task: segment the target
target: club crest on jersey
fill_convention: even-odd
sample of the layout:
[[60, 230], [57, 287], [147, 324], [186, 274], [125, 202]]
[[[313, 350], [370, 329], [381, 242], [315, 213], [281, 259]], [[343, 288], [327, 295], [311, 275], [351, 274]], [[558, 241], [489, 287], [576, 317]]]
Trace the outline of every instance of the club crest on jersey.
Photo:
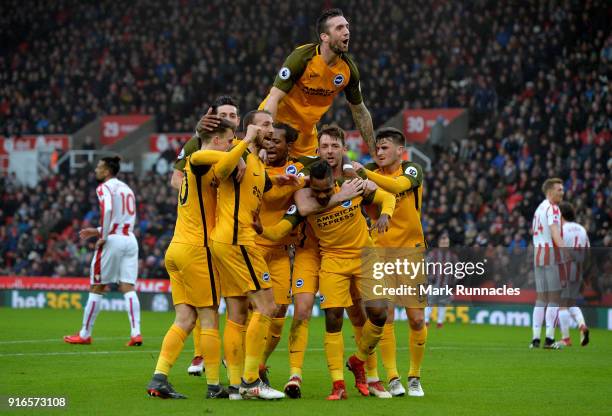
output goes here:
[[270, 279], [270, 274], [268, 272], [264, 272], [262, 276], [262, 280], [266, 282], [268, 282]]
[[290, 69], [287, 67], [282, 67], [279, 72], [279, 76], [282, 80], [286, 80], [290, 78], [291, 73]]
[[351, 200], [347, 200], [347, 201], [342, 202], [341, 206], [344, 208], [348, 208], [352, 205], [352, 201]]
[[410, 175], [408, 176], [416, 177], [418, 173], [417, 169], [413, 166], [410, 166], [405, 169], [405, 174]]
[[302, 287], [304, 283], [303, 279], [297, 279], [296, 283], [296, 287], [299, 288], [301, 288]]
[[291, 165], [287, 166], [285, 171], [287, 175], [288, 174], [297, 174], [297, 169], [295, 165]]
[[337, 74], [334, 78], [333, 82], [336, 87], [338, 87], [342, 85], [344, 81], [344, 75], [340, 74]]
[[297, 208], [295, 204], [292, 204], [288, 209], [286, 212], [286, 214], [291, 215], [295, 214], [295, 213], [297, 210]]

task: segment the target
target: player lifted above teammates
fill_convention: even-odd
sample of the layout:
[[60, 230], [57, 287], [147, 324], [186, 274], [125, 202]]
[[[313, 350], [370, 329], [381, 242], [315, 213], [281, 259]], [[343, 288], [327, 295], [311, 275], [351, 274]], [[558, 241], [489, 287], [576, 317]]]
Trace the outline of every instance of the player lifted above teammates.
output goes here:
[[208, 387], [207, 398], [227, 397], [227, 392], [222, 389], [219, 383], [219, 368], [221, 357], [221, 348], [218, 326], [217, 310], [220, 298], [220, 285], [218, 273], [212, 260], [209, 237], [215, 226], [215, 217], [217, 198], [215, 187], [216, 181], [229, 176], [254, 136], [250, 134], [230, 152], [225, 152], [231, 145], [234, 135], [234, 125], [223, 119], [217, 128], [212, 131], [200, 134], [203, 149], [186, 157], [185, 161], [183, 181], [178, 197], [177, 220], [174, 235], [166, 254], [165, 263], [171, 279], [173, 301], [176, 311], [175, 321], [165, 336], [153, 378], [147, 388], [149, 395], [165, 398], [185, 398], [174, 390], [167, 380], [167, 375], [181, 352], [187, 335], [191, 332], [199, 317], [200, 327], [199, 335], [205, 361]]
[[[375, 245], [388, 250], [386, 261], [393, 261], [400, 255], [407, 255], [417, 262], [421, 261], [426, 247], [421, 222], [422, 188], [423, 174], [421, 166], [415, 163], [402, 160], [405, 142], [404, 133], [394, 128], [383, 128], [376, 133], [375, 163], [369, 164], [364, 171], [368, 178], [373, 181], [381, 188], [395, 195], [396, 204], [394, 214], [391, 220], [389, 231], [383, 235], [373, 231], [372, 235]], [[427, 338], [427, 329], [424, 323], [424, 303], [417, 299], [397, 298], [396, 303], [406, 307], [410, 328], [409, 348], [410, 352], [410, 368], [408, 376], [409, 396], [424, 396], [420, 383], [420, 370]], [[389, 383], [389, 390], [394, 397], [402, 395], [406, 392], [401, 384], [396, 362], [396, 343], [393, 322], [394, 315], [390, 309], [380, 345], [381, 354]], [[419, 279], [405, 283], [413, 284], [426, 283], [423, 275]], [[370, 210], [370, 216], [377, 218], [377, 213]], [[404, 249], [394, 253], [389, 248]], [[362, 167], [354, 162], [357, 168]]]
[[82, 330], [77, 334], [63, 337], [65, 342], [73, 344], [90, 344], [92, 330], [98, 314], [106, 285], [116, 282], [125, 299], [131, 330], [131, 338], [127, 346], [139, 346], [143, 343], [140, 331], [140, 304], [135, 289], [138, 270], [138, 244], [133, 233], [136, 213], [136, 202], [134, 194], [128, 185], [116, 178], [120, 168], [120, 157], [106, 157], [99, 161], [95, 169], [96, 179], [101, 183], [96, 190], [100, 206], [100, 227], [83, 229], [78, 235], [84, 240], [97, 236], [96, 248], [92, 260], [90, 274], [91, 288], [84, 312]]
[[269, 94], [259, 107], [269, 111], [276, 121], [286, 123], [297, 129], [301, 133], [291, 150], [291, 156], [314, 155], [317, 147], [317, 134], [316, 125], [332, 104], [335, 97], [343, 90], [352, 113], [355, 124], [366, 142], [373, 150], [373, 126], [371, 116], [363, 101], [359, 81], [359, 72], [355, 63], [347, 53], [350, 37], [349, 24], [340, 9], [329, 9], [324, 11], [317, 20], [316, 26], [317, 42], [300, 46], [289, 55], [277, 75]]

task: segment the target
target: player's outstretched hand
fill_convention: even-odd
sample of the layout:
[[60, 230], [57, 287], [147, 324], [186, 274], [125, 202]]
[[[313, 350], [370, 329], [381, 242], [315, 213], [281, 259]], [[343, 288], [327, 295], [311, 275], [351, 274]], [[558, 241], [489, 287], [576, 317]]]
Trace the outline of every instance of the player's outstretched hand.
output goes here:
[[376, 228], [379, 234], [384, 234], [387, 230], [388, 232], [389, 222], [390, 218], [388, 214], [381, 214], [381, 215], [377, 221], [372, 228]]
[[90, 228], [92, 227], [83, 229], [79, 232], [79, 236], [82, 241], [84, 241], [90, 238], [95, 237], [99, 237], [99, 233], [97, 229], [95, 228]]
[[105, 240], [100, 238], [100, 239], [97, 240], [95, 246], [96, 249], [99, 249], [104, 246], [105, 242]]
[[210, 107], [207, 112], [198, 122], [196, 126], [196, 133], [200, 134], [205, 132], [214, 130], [220, 123], [221, 119], [220, 117], [212, 113], [212, 107]]
[[286, 174], [282, 175], [278, 175], [274, 176], [274, 178], [273, 182], [278, 186], [299, 186], [300, 184], [300, 177], [294, 174]]
[[262, 226], [259, 214], [259, 210], [256, 210], [252, 211], [252, 213], [253, 218], [252, 222], [252, 226], [255, 230], [257, 234], [262, 234], [263, 232], [263, 226]]
[[364, 189], [364, 181], [360, 178], [355, 178], [346, 181], [342, 184], [341, 188], [338, 194], [338, 198], [343, 201], [352, 199], [362, 194]]
[[366, 179], [365, 181], [364, 179], [364, 187], [363, 196], [367, 196], [373, 193], [378, 189], [378, 185], [374, 182], [370, 180]]
[[356, 161], [352, 161], [353, 168], [355, 171], [359, 171], [360, 169], [364, 169], [364, 166], [360, 163]]
[[268, 157], [266, 149], [262, 149], [264, 148], [260, 149], [258, 155], [261, 160], [266, 164], [268, 163]]

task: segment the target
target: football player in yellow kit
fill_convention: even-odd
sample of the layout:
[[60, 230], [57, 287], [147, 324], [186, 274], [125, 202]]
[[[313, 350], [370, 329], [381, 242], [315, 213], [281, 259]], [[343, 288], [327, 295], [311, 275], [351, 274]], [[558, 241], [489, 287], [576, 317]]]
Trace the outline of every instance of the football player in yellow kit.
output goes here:
[[275, 121], [289, 124], [301, 133], [290, 151], [291, 156], [314, 156], [317, 148], [317, 132], [316, 125], [331, 106], [335, 97], [343, 90], [349, 104], [355, 124], [370, 148], [374, 148], [373, 126], [371, 116], [364, 103], [359, 84], [360, 75], [357, 66], [347, 52], [350, 38], [349, 24], [340, 9], [327, 9], [317, 18], [316, 28], [319, 39], [318, 43], [305, 44], [295, 49], [287, 58], [278, 73], [269, 94], [260, 105], [261, 109], [268, 110], [273, 116]]

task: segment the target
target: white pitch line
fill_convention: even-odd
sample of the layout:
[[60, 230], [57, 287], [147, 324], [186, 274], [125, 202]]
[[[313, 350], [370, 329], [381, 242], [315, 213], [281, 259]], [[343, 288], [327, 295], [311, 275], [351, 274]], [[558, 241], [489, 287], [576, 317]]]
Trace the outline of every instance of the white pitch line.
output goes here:
[[[111, 351], [77, 351], [55, 352], [38, 352], [16, 353], [0, 353], [0, 358], [11, 357], [49, 356], [92, 355], [136, 354], [141, 353], [159, 353], [159, 350], [134, 350], [130, 351], [120, 350], [113, 350]], [[431, 347], [427, 347], [428, 350], [472, 350], [472, 346], [433, 346]], [[518, 350], [523, 349], [519, 346], [513, 347], [497, 346], [485, 347], [479, 346], [478, 350]], [[308, 348], [307, 351], [316, 352], [323, 352], [325, 348]], [[275, 349], [275, 352], [286, 352], [289, 350], [285, 348]], [[407, 351], [409, 347], [398, 347], [397, 351]], [[192, 352], [189, 350], [184, 350], [184, 352]], [[87, 347], [78, 347], [82, 349]]]

